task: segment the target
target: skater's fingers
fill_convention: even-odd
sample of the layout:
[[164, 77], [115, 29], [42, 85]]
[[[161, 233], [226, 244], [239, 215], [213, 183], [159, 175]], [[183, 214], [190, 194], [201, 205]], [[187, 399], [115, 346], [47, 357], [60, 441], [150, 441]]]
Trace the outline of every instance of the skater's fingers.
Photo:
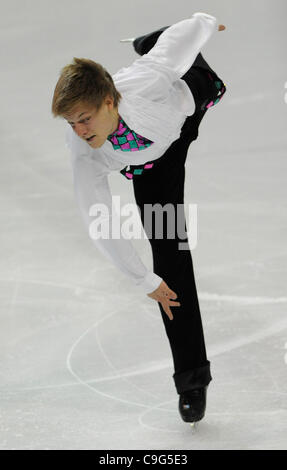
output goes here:
[[173, 320], [173, 315], [170, 309], [166, 306], [164, 309], [165, 312], [168, 316], [170, 320]]
[[170, 298], [175, 299], [177, 298], [177, 294], [171, 289], [169, 287], [166, 283], [165, 281], [162, 281], [160, 285], [156, 291], [153, 292], [156, 294], [157, 296], [157, 294], [165, 298]]
[[173, 291], [170, 289], [163, 289], [161, 292], [163, 296], [170, 298], [175, 299], [177, 298], [177, 294]]
[[170, 290], [169, 293], [170, 298], [176, 299], [177, 297], [177, 295], [174, 291]]
[[176, 305], [178, 303], [176, 302], [172, 302], [171, 298], [172, 299], [176, 299], [177, 297], [176, 293], [175, 295], [166, 294], [165, 292], [165, 295], [163, 295], [161, 300], [168, 303], [170, 305], [174, 305], [172, 304]]
[[173, 320], [173, 315], [170, 309], [170, 307], [178, 307], [180, 306], [180, 302], [168, 301], [167, 302], [166, 300], [161, 302], [163, 308], [165, 312], [168, 316], [170, 320]]

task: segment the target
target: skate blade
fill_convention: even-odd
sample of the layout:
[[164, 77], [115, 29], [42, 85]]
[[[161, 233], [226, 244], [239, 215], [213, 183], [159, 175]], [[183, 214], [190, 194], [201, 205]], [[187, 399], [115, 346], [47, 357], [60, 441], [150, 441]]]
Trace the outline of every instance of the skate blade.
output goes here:
[[195, 432], [197, 428], [197, 422], [190, 422], [192, 423], [188, 423], [190, 424], [191, 432], [194, 433], [195, 433]]
[[120, 42], [128, 42], [129, 43], [134, 41], [136, 39], [134, 38], [124, 38], [126, 39], [121, 39]]

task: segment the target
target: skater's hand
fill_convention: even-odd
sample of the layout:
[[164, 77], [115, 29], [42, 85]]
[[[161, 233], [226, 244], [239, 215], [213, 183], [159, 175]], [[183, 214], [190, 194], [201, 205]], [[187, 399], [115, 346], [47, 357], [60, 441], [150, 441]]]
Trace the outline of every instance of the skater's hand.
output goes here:
[[226, 29], [227, 28], [223, 25], [221, 24], [219, 25], [218, 26], [218, 31], [222, 31]]
[[158, 288], [152, 292], [148, 294], [147, 295], [158, 302], [160, 302], [165, 312], [168, 316], [171, 321], [174, 318], [170, 309], [170, 306], [180, 306], [180, 304], [181, 303], [170, 300], [171, 299], [175, 299], [177, 298], [177, 294], [168, 287], [166, 283], [162, 281]]

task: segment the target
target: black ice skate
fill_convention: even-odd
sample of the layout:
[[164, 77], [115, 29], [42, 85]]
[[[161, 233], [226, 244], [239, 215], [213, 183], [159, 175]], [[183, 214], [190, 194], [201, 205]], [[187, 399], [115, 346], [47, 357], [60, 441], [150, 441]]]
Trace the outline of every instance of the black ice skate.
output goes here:
[[207, 387], [203, 387], [198, 389], [190, 390], [186, 391], [180, 394], [179, 401], [179, 411], [183, 421], [188, 422], [192, 424], [201, 420], [202, 420], [205, 414], [206, 404], [206, 397]]

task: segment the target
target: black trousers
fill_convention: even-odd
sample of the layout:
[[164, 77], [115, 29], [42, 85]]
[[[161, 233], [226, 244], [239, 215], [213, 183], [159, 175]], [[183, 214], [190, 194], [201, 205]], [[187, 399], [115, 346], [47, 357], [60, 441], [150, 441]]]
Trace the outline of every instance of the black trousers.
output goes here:
[[[176, 220], [181, 220], [186, 228], [186, 221], [183, 207], [184, 201], [185, 163], [189, 147], [192, 141], [198, 137], [198, 129], [201, 121], [207, 110], [202, 108], [202, 104], [208, 95], [214, 91], [210, 87], [214, 86], [205, 72], [209, 71], [216, 79], [220, 80], [199, 53], [192, 66], [182, 78], [189, 86], [195, 99], [196, 105], [195, 113], [187, 118], [182, 127], [180, 138], [174, 142], [162, 156], [156, 160], [153, 168], [140, 175], [133, 178], [133, 187], [136, 202], [139, 208], [143, 227], [151, 245], [153, 258], [153, 269], [178, 296], [177, 300], [181, 303], [181, 307], [171, 307], [174, 319], [170, 320], [159, 302], [158, 304], [171, 349], [174, 366], [174, 372], [173, 377], [178, 394], [200, 387], [207, 386], [212, 379], [210, 372], [210, 363], [207, 359], [204, 336], [195, 280], [192, 258], [190, 250], [179, 250], [179, 243], [188, 242], [188, 236], [184, 239], [178, 237], [176, 233], [173, 239], [167, 238], [167, 218], [164, 219], [163, 239], [155, 238], [154, 226], [148, 226], [144, 216], [144, 204], [173, 204]], [[147, 52], [154, 44], [165, 27], [147, 35], [136, 39], [133, 44], [136, 51], [141, 55]]]

